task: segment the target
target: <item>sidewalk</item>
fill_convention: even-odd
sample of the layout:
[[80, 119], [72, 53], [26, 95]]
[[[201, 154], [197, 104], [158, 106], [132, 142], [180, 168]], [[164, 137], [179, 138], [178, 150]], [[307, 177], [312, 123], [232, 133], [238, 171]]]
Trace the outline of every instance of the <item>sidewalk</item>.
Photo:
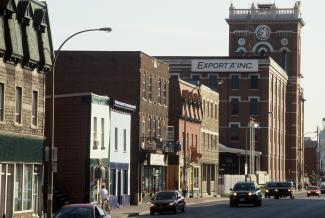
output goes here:
[[[141, 215], [148, 214], [149, 214], [150, 201], [146, 203], [142, 203], [136, 206], [132, 206], [125, 208], [117, 208], [111, 209], [111, 213], [110, 214], [112, 218], [123, 218]], [[186, 200], [186, 204], [187, 206], [197, 204], [210, 202], [217, 201], [228, 200], [228, 198], [226, 197], [203, 197], [201, 198], [187, 198]]]

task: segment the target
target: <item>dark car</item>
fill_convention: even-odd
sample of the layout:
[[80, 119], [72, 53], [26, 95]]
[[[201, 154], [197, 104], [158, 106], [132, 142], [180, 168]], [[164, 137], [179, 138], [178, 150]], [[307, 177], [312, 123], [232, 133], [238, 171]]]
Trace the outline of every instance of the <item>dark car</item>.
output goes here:
[[69, 204], [64, 206], [55, 214], [54, 218], [111, 218], [111, 216], [105, 213], [98, 205], [94, 204]]
[[154, 196], [150, 209], [150, 214], [153, 215], [157, 212], [160, 214], [164, 212], [172, 212], [176, 213], [181, 210], [183, 212], [185, 212], [186, 206], [185, 198], [176, 190], [174, 191], [165, 191], [159, 192]]
[[275, 182], [268, 182], [267, 184], [266, 182], [265, 194], [265, 198], [270, 198], [271, 196], [275, 196], [275, 191], [277, 188], [277, 183]]
[[325, 194], [325, 185], [324, 184], [320, 186], [321, 194]]
[[281, 198], [290, 197], [290, 199], [294, 199], [295, 198], [294, 194], [295, 190], [293, 182], [277, 182], [276, 187], [274, 198], [277, 199]]
[[254, 206], [261, 206], [262, 204], [262, 197], [261, 192], [259, 188], [257, 188], [256, 184], [252, 182], [239, 182], [234, 185], [233, 189], [229, 189], [232, 191], [230, 197], [230, 207], [237, 207], [239, 203], [240, 204], [254, 204]]
[[320, 197], [321, 195], [321, 191], [319, 187], [317, 186], [308, 186], [307, 189], [307, 197], [312, 196], [316, 196]]

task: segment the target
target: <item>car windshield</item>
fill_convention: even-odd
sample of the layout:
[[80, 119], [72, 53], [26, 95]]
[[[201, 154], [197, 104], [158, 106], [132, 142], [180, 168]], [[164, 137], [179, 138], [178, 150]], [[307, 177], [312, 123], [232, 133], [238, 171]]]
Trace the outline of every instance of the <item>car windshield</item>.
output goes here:
[[92, 210], [91, 208], [83, 207], [67, 207], [69, 208], [64, 208], [60, 209], [60, 210], [55, 216], [55, 218], [92, 218]]
[[175, 192], [159, 192], [156, 197], [156, 200], [168, 200], [172, 199], [174, 200], [176, 199], [176, 195]]
[[317, 186], [310, 186], [306, 188], [308, 189], [306, 190], [315, 190], [320, 188]]
[[235, 184], [235, 185], [233, 189], [234, 191], [243, 190], [255, 190], [255, 185], [252, 183], [239, 183]]
[[277, 183], [277, 186], [280, 187], [290, 187], [293, 185], [289, 182], [280, 182], [282, 183]]
[[276, 187], [276, 183], [267, 183], [267, 188], [271, 188]]

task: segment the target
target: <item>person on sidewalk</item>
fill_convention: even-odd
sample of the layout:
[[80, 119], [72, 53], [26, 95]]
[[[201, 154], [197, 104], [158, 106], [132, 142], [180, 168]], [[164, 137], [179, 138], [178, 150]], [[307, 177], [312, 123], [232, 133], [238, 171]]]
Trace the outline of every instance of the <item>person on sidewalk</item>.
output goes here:
[[106, 212], [110, 213], [108, 212], [110, 212], [109, 203], [109, 198], [108, 191], [105, 186], [106, 185], [102, 184], [100, 192], [99, 191], [101, 202], [101, 207], [106, 210]]

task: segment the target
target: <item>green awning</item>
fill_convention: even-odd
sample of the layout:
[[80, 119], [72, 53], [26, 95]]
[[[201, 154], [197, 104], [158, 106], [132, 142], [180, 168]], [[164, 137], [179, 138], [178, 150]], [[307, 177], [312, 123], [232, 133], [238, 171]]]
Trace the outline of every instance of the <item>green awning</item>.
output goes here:
[[41, 163], [43, 162], [43, 146], [44, 138], [42, 137], [24, 136], [20, 136], [8, 134], [4, 134], [0, 133], [0, 161], [18, 162]]

